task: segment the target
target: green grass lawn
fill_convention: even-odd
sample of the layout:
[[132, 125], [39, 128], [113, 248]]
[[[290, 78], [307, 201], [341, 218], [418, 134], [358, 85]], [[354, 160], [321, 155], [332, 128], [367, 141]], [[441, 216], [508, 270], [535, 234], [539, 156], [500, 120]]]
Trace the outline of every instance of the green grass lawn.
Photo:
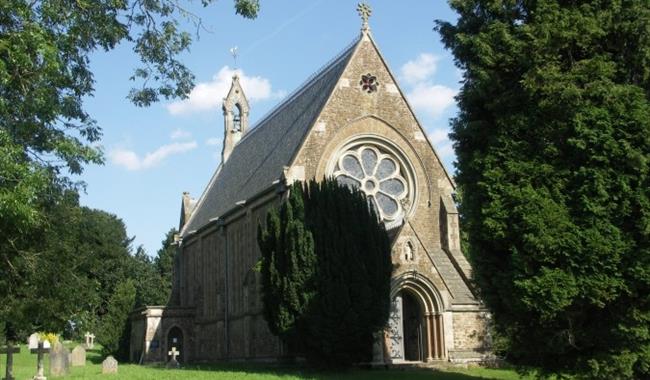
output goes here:
[[[142, 366], [130, 364], [120, 364], [118, 375], [101, 375], [101, 357], [98, 350], [92, 350], [87, 352], [87, 363], [85, 367], [72, 367], [70, 374], [62, 379], [105, 379], [154, 380], [181, 379], [193, 380], [212, 379], [235, 380], [295, 380], [300, 379], [333, 380], [337, 379], [362, 380], [378, 379], [382, 380], [397, 379], [420, 380], [462, 380], [485, 379], [522, 379], [513, 371], [478, 368], [464, 369], [455, 369], [442, 371], [425, 369], [391, 370], [378, 369], [370, 370], [357, 369], [344, 372], [320, 372], [291, 367], [266, 366], [257, 364], [237, 364], [197, 365], [187, 366], [181, 369], [171, 370], [154, 366]], [[32, 379], [36, 371], [36, 355], [29, 353], [25, 345], [22, 345], [20, 354], [14, 356], [14, 375], [17, 380], [25, 380]], [[4, 378], [6, 359], [5, 355], [0, 355], [0, 378]], [[46, 371], [49, 364], [46, 358]]]

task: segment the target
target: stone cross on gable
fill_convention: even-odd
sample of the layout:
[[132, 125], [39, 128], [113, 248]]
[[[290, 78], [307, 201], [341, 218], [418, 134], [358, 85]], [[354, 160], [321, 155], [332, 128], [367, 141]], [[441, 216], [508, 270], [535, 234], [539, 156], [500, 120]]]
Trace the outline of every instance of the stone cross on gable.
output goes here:
[[45, 353], [49, 353], [51, 348], [44, 348], [44, 344], [42, 340], [39, 339], [38, 346], [36, 349], [31, 349], [31, 353], [37, 353], [37, 372], [33, 379], [34, 380], [48, 380], [44, 375], [44, 362], [43, 358]]
[[371, 8], [367, 3], [363, 2], [364, 3], [359, 3], [357, 7], [357, 11], [360, 16], [362, 19], [362, 30], [365, 31], [369, 30], [369, 27], [368, 20], [372, 13], [372, 9]]
[[13, 354], [20, 353], [20, 347], [14, 347], [12, 342], [8, 341], [6, 347], [0, 349], [0, 354], [7, 354], [6, 367], [6, 375], [4, 380], [15, 380], [13, 373]]

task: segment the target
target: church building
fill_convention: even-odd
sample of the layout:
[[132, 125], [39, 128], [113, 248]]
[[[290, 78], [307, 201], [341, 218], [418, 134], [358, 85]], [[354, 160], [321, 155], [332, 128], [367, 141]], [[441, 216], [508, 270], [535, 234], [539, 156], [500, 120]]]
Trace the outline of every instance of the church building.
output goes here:
[[180, 351], [179, 362], [211, 362], [231, 360], [272, 361], [289, 355], [281, 341], [271, 334], [262, 314], [260, 275], [255, 269], [260, 256], [256, 237], [258, 224], [264, 221], [268, 210], [283, 201], [290, 183], [333, 176], [341, 183], [362, 189], [374, 205], [392, 239], [392, 259], [394, 268], [391, 284], [392, 309], [385, 331], [377, 335], [373, 362], [381, 363], [453, 361], [460, 362], [481, 360], [489, 344], [486, 327], [489, 316], [471, 286], [471, 267], [461, 251], [458, 213], [452, 196], [455, 186], [374, 41], [368, 23], [370, 9], [363, 4], [358, 7], [363, 23], [359, 37], [253, 126], [249, 126], [249, 105], [238, 77], [234, 75], [230, 90], [223, 102], [224, 130], [222, 160], [201, 196], [195, 201], [185, 192], [182, 201], [177, 254], [175, 260], [172, 296], [168, 305], [142, 309], [132, 314], [131, 359], [142, 362], [167, 362], [172, 349]]

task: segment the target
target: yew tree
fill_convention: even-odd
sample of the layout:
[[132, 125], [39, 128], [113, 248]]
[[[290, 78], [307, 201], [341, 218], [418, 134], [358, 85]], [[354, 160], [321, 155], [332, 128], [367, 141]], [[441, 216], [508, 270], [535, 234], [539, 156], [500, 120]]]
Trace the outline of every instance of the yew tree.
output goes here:
[[519, 363], [541, 367], [543, 371], [576, 375], [583, 378], [618, 379], [648, 378], [650, 374], [650, 3], [645, 0], [535, 0], [451, 0], [450, 4], [459, 16], [455, 22], [437, 21], [437, 29], [464, 75], [458, 99], [459, 113], [452, 123], [452, 136], [457, 156], [457, 183], [463, 195], [461, 210], [464, 227], [468, 232], [471, 259], [480, 294], [493, 313], [496, 328], [509, 342], [509, 358]]
[[266, 228], [260, 228], [258, 239], [262, 254], [261, 267], [264, 314], [272, 332], [285, 340], [293, 354], [304, 354], [311, 363], [320, 366], [347, 366], [354, 363], [371, 361], [374, 335], [383, 329], [387, 322], [390, 308], [391, 246], [387, 233], [373, 208], [361, 191], [342, 186], [331, 178], [319, 182], [297, 183], [290, 187], [288, 200], [282, 204], [279, 210], [273, 209], [268, 213]]

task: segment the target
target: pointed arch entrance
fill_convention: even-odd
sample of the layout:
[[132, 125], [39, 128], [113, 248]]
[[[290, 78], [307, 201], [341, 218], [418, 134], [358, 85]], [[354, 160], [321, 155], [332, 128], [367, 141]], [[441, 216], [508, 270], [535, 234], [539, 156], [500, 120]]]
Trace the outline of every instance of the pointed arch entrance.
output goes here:
[[183, 332], [180, 327], [174, 326], [168, 331], [167, 338], [167, 346], [164, 353], [167, 362], [171, 357], [168, 353], [174, 349], [181, 353], [176, 357], [177, 361], [182, 363], [185, 356], [184, 349], [184, 337]]
[[442, 315], [443, 304], [438, 292], [428, 279], [414, 271], [405, 273], [393, 279], [391, 290], [391, 298], [392, 302], [386, 342], [391, 362], [415, 361], [430, 361], [443, 359], [446, 357], [444, 343], [444, 332]]

